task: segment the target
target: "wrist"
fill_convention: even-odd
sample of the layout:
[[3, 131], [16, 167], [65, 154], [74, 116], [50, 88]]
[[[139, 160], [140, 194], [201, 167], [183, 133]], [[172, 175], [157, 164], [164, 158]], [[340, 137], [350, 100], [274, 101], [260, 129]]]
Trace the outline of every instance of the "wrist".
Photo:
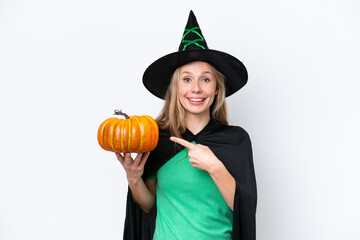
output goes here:
[[142, 178], [140, 177], [127, 177], [128, 183], [130, 185], [137, 185], [141, 180], [142, 182]]
[[213, 176], [215, 176], [220, 170], [221, 172], [221, 168], [224, 167], [224, 166], [220, 160], [216, 161], [210, 166], [208, 173]]

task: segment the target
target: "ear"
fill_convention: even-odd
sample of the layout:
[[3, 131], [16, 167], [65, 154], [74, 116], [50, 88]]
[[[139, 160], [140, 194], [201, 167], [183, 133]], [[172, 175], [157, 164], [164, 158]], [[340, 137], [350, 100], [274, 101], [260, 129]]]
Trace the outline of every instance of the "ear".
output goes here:
[[215, 96], [217, 96], [219, 91], [220, 90], [216, 89], [215, 94]]

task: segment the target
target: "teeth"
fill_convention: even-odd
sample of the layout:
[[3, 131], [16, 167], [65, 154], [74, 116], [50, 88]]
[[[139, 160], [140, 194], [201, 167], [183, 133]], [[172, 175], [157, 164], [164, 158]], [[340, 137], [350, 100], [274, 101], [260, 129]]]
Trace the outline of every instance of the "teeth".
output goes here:
[[203, 101], [205, 99], [193, 98], [189, 98], [190, 101], [199, 102]]

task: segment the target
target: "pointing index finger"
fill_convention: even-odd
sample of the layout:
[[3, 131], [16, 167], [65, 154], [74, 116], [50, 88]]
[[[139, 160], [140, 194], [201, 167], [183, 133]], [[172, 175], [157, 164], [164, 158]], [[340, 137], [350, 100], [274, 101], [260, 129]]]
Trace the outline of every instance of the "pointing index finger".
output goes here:
[[172, 137], [174, 136], [170, 137], [170, 140], [183, 146], [190, 149], [195, 146], [195, 145], [183, 139], [176, 137]]

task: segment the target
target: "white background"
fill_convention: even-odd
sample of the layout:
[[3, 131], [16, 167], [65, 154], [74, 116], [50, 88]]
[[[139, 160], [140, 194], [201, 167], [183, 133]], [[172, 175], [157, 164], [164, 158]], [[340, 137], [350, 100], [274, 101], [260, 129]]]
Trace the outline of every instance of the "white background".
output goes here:
[[246, 1], [150, 1], [74, 0], [70, 1], [22, 0], [0, 0], [0, 239], [8, 240], [107, 239], [122, 239], [127, 182], [122, 168], [113, 153], [102, 150], [97, 143], [96, 132], [101, 122], [111, 116], [115, 108], [122, 109], [130, 115], [149, 115], [156, 117], [164, 103], [146, 91], [141, 80], [145, 68], [159, 57], [177, 51], [190, 9], [194, 11], [209, 47], [230, 53], [243, 61], [249, 71], [249, 82], [242, 90], [227, 99], [232, 124], [244, 127], [252, 138], [259, 197], [257, 215], [258, 239], [263, 240], [356, 240], [360, 239], [360, 186], [359, 142], [360, 102], [360, 4], [358, 0]]

